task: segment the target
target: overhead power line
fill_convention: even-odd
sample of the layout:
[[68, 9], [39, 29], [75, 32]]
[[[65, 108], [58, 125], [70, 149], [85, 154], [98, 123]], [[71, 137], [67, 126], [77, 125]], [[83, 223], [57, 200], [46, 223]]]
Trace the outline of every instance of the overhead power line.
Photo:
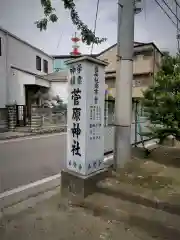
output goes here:
[[[177, 15], [177, 11], [175, 14], [174, 12], [169, 5], [165, 0], [162, 0], [162, 1], [167, 7], [174, 16], [175, 16], [176, 20], [180, 22], [180, 20]], [[177, 1], [175, 0], [176, 4], [176, 6], [178, 6], [177, 3]]]
[[[156, 3], [161, 9], [164, 13], [170, 20], [174, 25], [176, 28], [177, 26], [177, 25], [172, 18], [162, 6], [157, 0], [154, 0]], [[179, 27], [178, 30], [180, 31]]]
[[[94, 27], [94, 35], [96, 33], [97, 21], [98, 14], [99, 10], [99, 4], [100, 0], [97, 0], [96, 14], [95, 18]], [[91, 53], [92, 55], [93, 49], [94, 44], [92, 42]]]
[[175, 0], [177, 6], [180, 8], [180, 5], [177, 0]]

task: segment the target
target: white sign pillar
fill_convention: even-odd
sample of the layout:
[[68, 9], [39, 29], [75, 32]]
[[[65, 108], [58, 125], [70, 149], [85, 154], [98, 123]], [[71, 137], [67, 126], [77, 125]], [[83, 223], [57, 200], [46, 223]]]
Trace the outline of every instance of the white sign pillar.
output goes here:
[[67, 132], [67, 169], [81, 175], [88, 176], [88, 175], [104, 168], [103, 160], [104, 158], [104, 116], [105, 84], [105, 67], [107, 63], [91, 57], [80, 57], [68, 62], [69, 67], [68, 90], [69, 91], [68, 98], [68, 118], [67, 125], [68, 123]]

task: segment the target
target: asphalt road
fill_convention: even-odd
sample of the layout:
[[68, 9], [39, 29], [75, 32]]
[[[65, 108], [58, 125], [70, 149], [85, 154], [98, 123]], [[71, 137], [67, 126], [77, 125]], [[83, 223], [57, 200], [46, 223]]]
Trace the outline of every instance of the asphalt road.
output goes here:
[[[0, 192], [3, 192], [24, 185], [28, 184], [59, 173], [64, 166], [65, 168], [66, 152], [66, 136], [65, 132], [60, 134], [55, 134], [37, 137], [4, 141], [0, 142]], [[113, 149], [114, 136], [114, 132], [112, 127], [105, 127], [105, 152], [109, 151]], [[131, 133], [131, 138], [132, 144], [134, 141], [134, 125], [132, 125]], [[138, 135], [138, 141], [140, 138]]]
[[25, 139], [12, 140], [5, 142], [0, 142], [0, 193], [17, 187], [23, 185], [54, 175], [59, 173], [61, 169], [65, 166], [66, 152], [66, 134], [57, 135], [43, 136], [39, 138]]

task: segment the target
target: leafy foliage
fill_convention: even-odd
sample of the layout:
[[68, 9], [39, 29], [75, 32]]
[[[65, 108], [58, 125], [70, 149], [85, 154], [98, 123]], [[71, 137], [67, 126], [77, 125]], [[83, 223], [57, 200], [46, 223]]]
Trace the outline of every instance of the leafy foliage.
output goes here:
[[67, 104], [63, 102], [63, 100], [57, 95], [55, 98], [55, 99], [57, 102], [57, 103], [53, 108], [53, 112], [57, 112], [66, 111], [67, 109]]
[[150, 132], [142, 135], [149, 136], [160, 139], [160, 144], [167, 136], [172, 135], [178, 140], [180, 140], [180, 56], [178, 55], [174, 57], [170, 56], [169, 54], [165, 54], [162, 60], [162, 65], [160, 70], [155, 77], [155, 84], [147, 89], [144, 93], [143, 105], [146, 115], [152, 124], [150, 128]]
[[[74, 0], [62, 0], [64, 4], [64, 8], [69, 10], [70, 11], [70, 15], [72, 22], [77, 28], [79, 30], [80, 30], [82, 37], [82, 41], [88, 45], [92, 44], [90, 43], [99, 44], [103, 42], [106, 41], [106, 38], [102, 38], [96, 37], [94, 32], [88, 28], [88, 26], [81, 21], [83, 20], [80, 19], [78, 14], [76, 10], [76, 6], [74, 2]], [[52, 6], [51, 0], [40, 0], [44, 11], [44, 18], [40, 20], [35, 22], [36, 26], [41, 30], [39, 31], [46, 30], [47, 28], [48, 22], [53, 22], [53, 23], [58, 21], [58, 18], [56, 14], [56, 11]]]

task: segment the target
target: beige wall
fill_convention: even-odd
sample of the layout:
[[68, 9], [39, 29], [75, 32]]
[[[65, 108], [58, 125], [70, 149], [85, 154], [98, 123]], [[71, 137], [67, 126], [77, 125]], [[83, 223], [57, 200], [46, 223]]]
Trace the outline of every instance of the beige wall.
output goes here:
[[114, 71], [116, 68], [116, 60], [117, 48], [116, 46], [114, 47], [109, 50], [105, 52], [97, 58], [99, 58], [101, 60], [107, 61], [109, 63], [107, 67], [106, 66], [106, 71]]
[[136, 87], [144, 86], [148, 86], [152, 84], [153, 84], [153, 76], [149, 74], [145, 75], [134, 75], [133, 82], [133, 86]]
[[143, 54], [139, 55], [137, 55], [134, 57], [133, 68], [133, 73], [135, 74], [139, 74], [144, 73], [153, 72], [152, 60], [153, 60], [153, 53], [151, 53], [152, 55], [150, 56], [144, 56]]
[[[132, 87], [143, 87], [148, 86], [152, 84], [153, 84], [153, 76], [149, 75], [134, 75], [133, 81], [132, 83]], [[115, 75], [114, 73], [114, 77], [110, 78], [106, 78], [105, 82], [108, 86], [108, 88], [115, 88]]]
[[[143, 45], [134, 48], [133, 74], [134, 74], [132, 86], [132, 92], [133, 97], [143, 97], [142, 91], [144, 91], [149, 85], [153, 84], [153, 79], [154, 75], [158, 70], [160, 66], [161, 62], [161, 58], [162, 56], [160, 52], [152, 45], [154, 44], [149, 44], [142, 46]], [[99, 58], [100, 59], [108, 62], [109, 64], [106, 68], [106, 83], [109, 89], [110, 88], [113, 90], [111, 91], [115, 97], [115, 83], [116, 73], [115, 75], [116, 67], [116, 55], [117, 47], [115, 46], [100, 55]]]
[[111, 79], [106, 79], [105, 82], [106, 85], [107, 83], [108, 87], [109, 88], [115, 88], [115, 78], [109, 78]]
[[[161, 56], [160, 52], [155, 49], [152, 44], [134, 48], [134, 60], [133, 64], [134, 74], [138, 74], [151, 72], [152, 73], [158, 69], [160, 62]], [[106, 71], [115, 71], [116, 67], [116, 60], [117, 48], [115, 45], [114, 47], [101, 54], [98, 58], [102, 60], [106, 61], [110, 64], [106, 67]]]
[[[132, 90], [132, 98], [143, 98], [143, 91], [144, 91], [148, 88], [146, 87], [133, 87]], [[110, 95], [115, 98], [116, 94], [116, 89], [115, 88], [111, 88]]]

